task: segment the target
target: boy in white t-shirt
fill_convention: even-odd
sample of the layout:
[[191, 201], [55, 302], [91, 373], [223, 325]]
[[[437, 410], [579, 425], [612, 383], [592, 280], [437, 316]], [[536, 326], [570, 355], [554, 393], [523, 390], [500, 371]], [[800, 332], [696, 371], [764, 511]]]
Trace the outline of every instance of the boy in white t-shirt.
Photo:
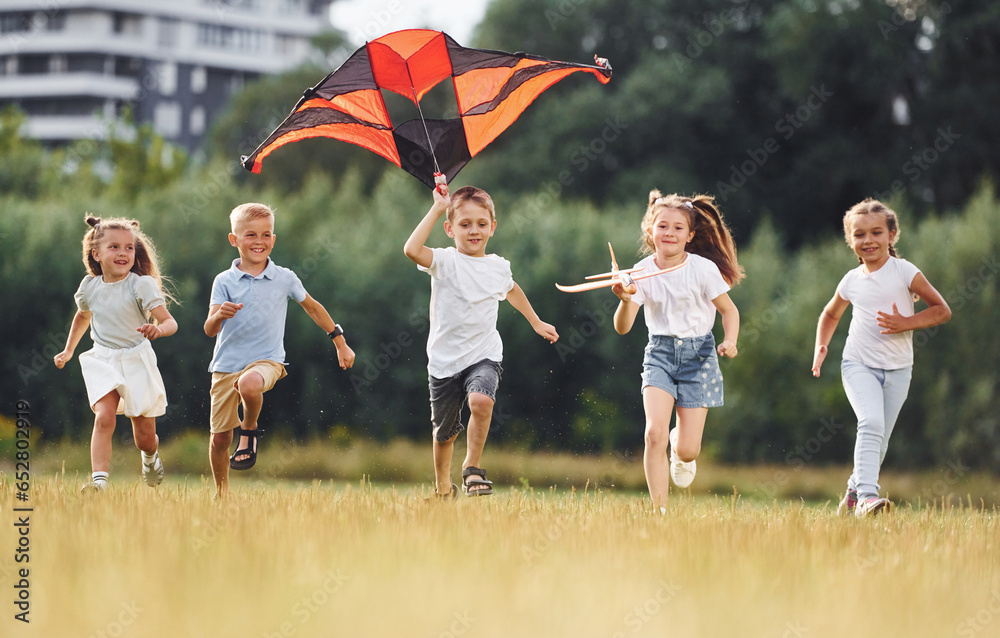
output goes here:
[[[470, 411], [466, 457], [462, 465], [463, 491], [469, 496], [492, 495], [492, 484], [479, 464], [489, 429], [500, 376], [503, 345], [496, 327], [499, 301], [505, 299], [527, 318], [535, 332], [553, 344], [559, 338], [555, 328], [541, 320], [512, 276], [509, 262], [501, 257], [486, 254], [486, 246], [497, 225], [492, 199], [484, 190], [473, 187], [462, 187], [451, 197], [445, 184], [434, 190], [433, 205], [406, 242], [403, 252], [432, 278], [430, 309], [430, 332], [427, 345], [430, 399], [434, 439], [435, 493], [441, 497], [457, 496], [457, 487], [449, 477], [455, 439], [462, 430], [461, 415], [463, 405], [467, 400]], [[429, 248], [425, 244], [436, 223], [447, 212], [444, 230], [455, 242], [455, 248]]]

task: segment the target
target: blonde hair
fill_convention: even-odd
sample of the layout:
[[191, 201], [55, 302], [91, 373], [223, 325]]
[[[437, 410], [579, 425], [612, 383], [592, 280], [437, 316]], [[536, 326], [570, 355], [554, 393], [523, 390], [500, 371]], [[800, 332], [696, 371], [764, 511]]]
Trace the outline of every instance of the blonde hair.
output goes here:
[[493, 201], [489, 194], [484, 190], [480, 188], [472, 186], [466, 186], [459, 189], [451, 195], [446, 218], [449, 222], [453, 221], [455, 212], [460, 206], [469, 200], [485, 209], [489, 212], [491, 221], [495, 221], [495, 209]]
[[264, 218], [270, 218], [273, 226], [274, 218], [274, 210], [265, 204], [251, 202], [242, 204], [234, 208], [230, 214], [231, 228], [235, 235], [238, 226], [253, 219]]
[[[889, 243], [889, 254], [893, 257], [899, 257], [895, 245], [899, 238], [901, 232], [899, 226], [897, 214], [880, 201], [869, 197], [853, 206], [846, 211], [843, 220], [845, 239], [848, 245], [852, 246], [851, 228], [853, 217], [870, 214], [885, 214], [887, 229], [892, 237]], [[858, 257], [859, 264], [864, 262]]]
[[733, 286], [745, 277], [745, 270], [738, 264], [736, 247], [731, 231], [724, 220], [721, 212], [715, 204], [713, 197], [708, 195], [698, 195], [691, 197], [674, 194], [664, 196], [659, 190], [653, 189], [649, 194], [649, 203], [641, 224], [642, 234], [641, 252], [648, 255], [656, 251], [651, 237], [656, 218], [664, 209], [676, 209], [686, 214], [693, 237], [686, 247], [687, 251], [704, 257], [715, 263], [727, 284]]
[[166, 279], [161, 275], [155, 246], [151, 239], [142, 232], [138, 221], [125, 218], [114, 218], [106, 220], [87, 214], [84, 221], [90, 226], [82, 241], [83, 262], [88, 273], [95, 277], [103, 276], [102, 264], [94, 257], [94, 251], [99, 249], [108, 230], [126, 230], [132, 233], [135, 245], [134, 261], [130, 271], [140, 276], [149, 276], [153, 278], [166, 303], [178, 301], [166, 287]]

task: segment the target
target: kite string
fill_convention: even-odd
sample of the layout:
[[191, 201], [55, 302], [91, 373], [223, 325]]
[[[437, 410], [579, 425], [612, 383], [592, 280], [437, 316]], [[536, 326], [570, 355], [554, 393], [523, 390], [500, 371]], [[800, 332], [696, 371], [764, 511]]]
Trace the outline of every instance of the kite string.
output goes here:
[[428, 146], [433, 160], [435, 173], [437, 174], [441, 173], [434, 151], [432, 142], [429, 133], [416, 92], [411, 79], [411, 91], [413, 92], [414, 102], [417, 108], [428, 142]]

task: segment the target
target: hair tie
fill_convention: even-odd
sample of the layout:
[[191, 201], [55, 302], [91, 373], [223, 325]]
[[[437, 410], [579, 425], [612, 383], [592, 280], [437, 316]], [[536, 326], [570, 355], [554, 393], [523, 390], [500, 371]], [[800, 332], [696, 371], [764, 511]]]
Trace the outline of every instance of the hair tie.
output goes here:
[[652, 205], [655, 206], [665, 203], [665, 201], [663, 197], [662, 197], [655, 199]]
[[685, 201], [684, 204], [685, 207], [689, 209], [693, 209], [694, 208], [692, 202], [690, 201]]

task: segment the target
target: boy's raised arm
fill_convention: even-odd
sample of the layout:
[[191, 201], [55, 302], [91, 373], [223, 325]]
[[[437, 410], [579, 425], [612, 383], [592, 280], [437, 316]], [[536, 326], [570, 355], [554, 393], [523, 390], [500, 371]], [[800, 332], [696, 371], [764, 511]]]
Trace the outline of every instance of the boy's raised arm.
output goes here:
[[513, 307], [519, 311], [529, 322], [535, 332], [551, 343], [555, 343], [559, 337], [555, 327], [541, 320], [533, 309], [531, 305], [523, 291], [515, 281], [514, 286], [507, 294], [507, 299]]
[[411, 234], [404, 246], [404, 254], [413, 261], [424, 268], [429, 268], [433, 260], [433, 251], [426, 246], [426, 242], [435, 225], [442, 215], [446, 213], [450, 200], [446, 185], [438, 186], [444, 190], [444, 194], [440, 193], [436, 187], [433, 192], [434, 202], [425, 216]]

